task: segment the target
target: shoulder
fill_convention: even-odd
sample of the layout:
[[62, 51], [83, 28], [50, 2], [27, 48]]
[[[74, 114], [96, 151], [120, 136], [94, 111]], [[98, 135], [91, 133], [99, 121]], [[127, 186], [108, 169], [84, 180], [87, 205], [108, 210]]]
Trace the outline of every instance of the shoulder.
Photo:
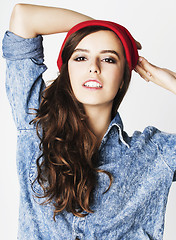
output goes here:
[[145, 142], [152, 141], [157, 144], [161, 145], [166, 143], [168, 140], [171, 141], [175, 141], [176, 139], [176, 134], [171, 133], [167, 133], [158, 129], [158, 128], [151, 126], [147, 126], [142, 132], [140, 131], [135, 131], [132, 136], [131, 139], [132, 142], [139, 141], [143, 141]]
[[145, 144], [151, 141], [156, 138], [160, 138], [161, 134], [161, 131], [156, 128], [152, 126], [150, 126], [146, 127], [143, 131], [135, 131], [131, 137], [130, 140], [131, 138], [131, 145], [139, 143], [141, 144]]
[[160, 130], [155, 127], [151, 126], [147, 126], [143, 131], [135, 131], [131, 137], [129, 138], [130, 140], [130, 145], [131, 147], [139, 150], [140, 149], [144, 151], [157, 151], [163, 154], [164, 155], [173, 154], [174, 149], [176, 149], [176, 134], [167, 133]]
[[144, 151], [147, 155], [148, 156], [152, 155], [151, 156], [155, 155], [155, 157], [158, 157], [168, 165], [170, 169], [174, 172], [176, 169], [176, 134], [163, 132], [156, 128], [152, 126], [149, 126], [145, 128], [143, 132], [135, 131], [132, 137], [131, 138], [131, 142], [130, 144], [133, 150], [134, 149], [138, 151], [136, 152]]

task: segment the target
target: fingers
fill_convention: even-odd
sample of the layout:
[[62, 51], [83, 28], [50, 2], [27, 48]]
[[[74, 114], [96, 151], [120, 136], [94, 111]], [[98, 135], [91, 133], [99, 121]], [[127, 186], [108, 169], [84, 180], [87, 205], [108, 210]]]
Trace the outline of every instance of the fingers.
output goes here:
[[148, 62], [145, 58], [141, 57], [139, 57], [139, 60], [137, 65], [135, 69], [135, 70], [144, 80], [148, 82], [152, 80], [152, 69], [154, 66]]
[[175, 95], [176, 93], [176, 80], [175, 73], [170, 70], [163, 68], [158, 67], [148, 62], [145, 58], [141, 57], [139, 57], [139, 60], [135, 70], [142, 78], [148, 82], [151, 81], [157, 85], [174, 93]]
[[142, 49], [142, 45], [140, 44], [141, 43], [136, 40], [135, 41], [136, 45], [138, 50], [141, 50]]

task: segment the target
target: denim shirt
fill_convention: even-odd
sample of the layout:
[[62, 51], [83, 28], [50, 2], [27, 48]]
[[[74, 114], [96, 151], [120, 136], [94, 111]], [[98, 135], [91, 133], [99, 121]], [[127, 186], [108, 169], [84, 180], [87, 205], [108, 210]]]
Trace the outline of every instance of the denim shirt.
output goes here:
[[[17, 129], [17, 168], [20, 185], [20, 198], [18, 239], [23, 240], [27, 239], [34, 240], [70, 240], [74, 239], [87, 240], [145, 240], [152, 239], [161, 240], [163, 236], [165, 213], [168, 195], [176, 168], [176, 135], [164, 133], [153, 127], [148, 127], [142, 132], [136, 131], [130, 138], [123, 129], [123, 125], [118, 113], [110, 124], [108, 129], [102, 140], [99, 150], [99, 163], [98, 168], [109, 171], [113, 176], [113, 182], [111, 188], [107, 193], [103, 194], [109, 185], [109, 179], [107, 175], [103, 173], [99, 173], [97, 178], [98, 184], [95, 190], [95, 201], [92, 207], [95, 213], [90, 213], [85, 217], [81, 218], [65, 211], [56, 216], [56, 221], [53, 220], [53, 207], [51, 204], [45, 205], [39, 205], [43, 200], [35, 198], [31, 185], [35, 178], [37, 173], [36, 160], [40, 154], [39, 147], [39, 142], [34, 125], [29, 125], [29, 123], [35, 116], [29, 114], [30, 108], [38, 108], [40, 101], [40, 93], [45, 87], [41, 74], [47, 69], [43, 62], [43, 57], [42, 36], [30, 39], [24, 39], [7, 31], [3, 40], [3, 54], [7, 61], [6, 90], [12, 108], [13, 116]], [[33, 187], [36, 192], [40, 194], [42, 191], [38, 183], [35, 183]]]

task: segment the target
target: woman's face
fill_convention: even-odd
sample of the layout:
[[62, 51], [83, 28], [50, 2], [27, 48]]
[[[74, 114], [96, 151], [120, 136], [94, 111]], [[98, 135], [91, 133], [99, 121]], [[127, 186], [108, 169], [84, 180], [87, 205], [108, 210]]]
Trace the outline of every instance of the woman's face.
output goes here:
[[123, 79], [125, 63], [125, 59], [121, 42], [114, 32], [106, 30], [101, 30], [97, 32], [92, 33], [83, 38], [76, 47], [71, 57], [68, 62], [68, 69], [70, 80], [71, 85], [74, 93], [77, 100], [83, 104], [83, 106], [89, 105], [98, 106], [108, 105], [112, 108], [113, 101], [119, 88], [123, 83]]

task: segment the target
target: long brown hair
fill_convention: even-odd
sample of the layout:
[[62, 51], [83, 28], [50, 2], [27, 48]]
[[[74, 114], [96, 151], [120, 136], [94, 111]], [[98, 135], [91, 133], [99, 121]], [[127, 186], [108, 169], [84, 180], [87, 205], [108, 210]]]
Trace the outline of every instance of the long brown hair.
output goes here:
[[[46, 198], [45, 199], [44, 203], [52, 202], [55, 208], [54, 213], [54, 220], [56, 215], [65, 209], [66, 211], [71, 212], [75, 215], [81, 217], [87, 215], [82, 212], [93, 213], [90, 206], [93, 200], [93, 192], [96, 185], [96, 176], [98, 172], [104, 173], [108, 175], [110, 180], [109, 186], [105, 192], [109, 191], [112, 181], [112, 175], [107, 171], [96, 168], [98, 159], [98, 153], [97, 138], [88, 127], [87, 120], [82, 104], [77, 101], [71, 87], [68, 72], [68, 61], [78, 43], [86, 36], [91, 33], [101, 30], [109, 30], [109, 28], [93, 26], [82, 29], [71, 35], [71, 36], [67, 41], [63, 50], [62, 56], [63, 64], [59, 76], [52, 84], [47, 87], [43, 93], [41, 103], [35, 118], [32, 122], [36, 124], [36, 129], [41, 141], [40, 146], [43, 153], [37, 160], [38, 175], [35, 181], [37, 181], [43, 189], [43, 195], [38, 197]], [[112, 111], [112, 118], [116, 113], [117, 109], [124, 96], [129, 84], [130, 78], [129, 70], [126, 63], [124, 74], [124, 81], [123, 88], [119, 90], [114, 100]]]

